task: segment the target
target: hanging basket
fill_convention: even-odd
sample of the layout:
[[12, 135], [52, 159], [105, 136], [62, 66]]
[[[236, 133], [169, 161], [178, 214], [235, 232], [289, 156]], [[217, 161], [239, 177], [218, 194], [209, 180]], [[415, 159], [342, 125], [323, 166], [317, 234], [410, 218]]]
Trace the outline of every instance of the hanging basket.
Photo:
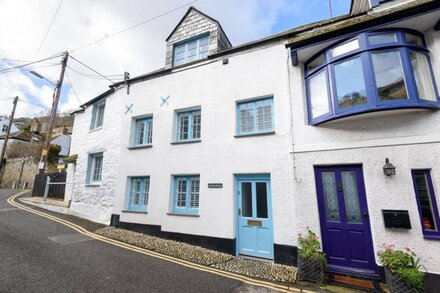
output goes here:
[[391, 293], [420, 293], [424, 291], [422, 290], [418, 290], [413, 288], [408, 285], [394, 273], [388, 269], [386, 268], [385, 267], [385, 271], [387, 286], [388, 288]]
[[316, 283], [323, 283], [324, 279], [324, 267], [323, 263], [321, 259], [304, 259], [299, 254], [298, 265], [298, 277], [299, 279], [308, 281]]

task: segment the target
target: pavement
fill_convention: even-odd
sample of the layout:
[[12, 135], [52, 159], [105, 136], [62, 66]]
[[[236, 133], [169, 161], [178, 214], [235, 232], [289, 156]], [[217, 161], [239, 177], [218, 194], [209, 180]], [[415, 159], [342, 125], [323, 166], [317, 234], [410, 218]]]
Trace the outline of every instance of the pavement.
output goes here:
[[[233, 278], [195, 269], [155, 257], [150, 256], [90, 237], [74, 230], [60, 223], [18, 208], [11, 205], [7, 202], [8, 198], [18, 191], [0, 190], [0, 292], [259, 292], [264, 293], [277, 292], [264, 286], [256, 286]], [[93, 223], [84, 223], [94, 230]], [[65, 218], [70, 216], [56, 214]]]

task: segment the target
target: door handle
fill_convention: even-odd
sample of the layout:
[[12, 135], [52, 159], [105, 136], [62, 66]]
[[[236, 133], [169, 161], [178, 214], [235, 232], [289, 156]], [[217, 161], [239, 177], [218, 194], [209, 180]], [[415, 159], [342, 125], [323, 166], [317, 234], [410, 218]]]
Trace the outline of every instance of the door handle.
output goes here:
[[368, 217], [369, 213], [368, 215], [368, 212], [364, 211], [366, 212], [363, 212], [363, 216], [366, 217]]

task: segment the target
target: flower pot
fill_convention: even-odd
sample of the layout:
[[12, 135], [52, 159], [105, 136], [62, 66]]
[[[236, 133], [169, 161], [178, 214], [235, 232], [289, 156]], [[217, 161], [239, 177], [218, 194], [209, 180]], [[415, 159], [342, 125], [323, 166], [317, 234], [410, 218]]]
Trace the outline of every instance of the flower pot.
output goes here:
[[387, 286], [388, 288], [391, 293], [416, 293], [423, 292], [423, 290], [418, 290], [413, 288], [408, 285], [394, 273], [388, 269], [386, 268], [385, 267], [385, 271]]
[[321, 259], [303, 259], [303, 257], [299, 256], [298, 263], [298, 277], [299, 279], [313, 282], [318, 283], [323, 283], [324, 279], [324, 267], [323, 263]]

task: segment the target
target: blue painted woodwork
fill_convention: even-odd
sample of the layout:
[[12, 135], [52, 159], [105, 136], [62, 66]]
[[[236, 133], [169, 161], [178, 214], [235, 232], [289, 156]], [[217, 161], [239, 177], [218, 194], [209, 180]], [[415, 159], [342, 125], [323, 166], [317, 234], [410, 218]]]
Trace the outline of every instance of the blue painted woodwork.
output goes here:
[[200, 175], [187, 175], [185, 176], [174, 176], [173, 191], [173, 203], [172, 212], [179, 214], [198, 215], [199, 213], [200, 182]]
[[102, 127], [103, 123], [105, 107], [105, 100], [106, 99], [102, 100], [93, 104], [92, 113], [92, 117], [90, 126], [90, 130], [98, 129], [98, 128]]
[[[431, 239], [440, 239], [440, 220], [437, 202], [433, 186], [431, 177], [430, 170], [426, 169], [427, 170], [412, 170], [412, 174], [413, 182], [419, 213], [424, 238]], [[425, 181], [425, 186], [426, 190], [420, 190], [420, 186], [417, 186], [417, 177], [422, 177]], [[429, 206], [432, 214], [432, 223], [426, 213], [428, 212]], [[428, 198], [422, 198], [426, 196]], [[423, 192], [425, 194], [420, 194]]]
[[264, 258], [273, 259], [274, 255], [272, 208], [270, 175], [262, 174], [264, 175], [236, 175], [237, 206], [238, 208], [237, 225], [237, 254]]
[[[337, 166], [315, 167], [315, 175], [321, 230], [323, 251], [326, 255], [329, 271], [350, 273], [366, 275], [377, 275], [377, 269], [374, 256], [370, 225], [362, 169], [360, 165], [354, 165], [350, 166]], [[346, 178], [352, 178], [351, 182]]]
[[[102, 179], [103, 159], [103, 152], [100, 152], [96, 153], [92, 153], [88, 155], [87, 160], [86, 184], [89, 185], [99, 184]], [[98, 165], [97, 167], [97, 163], [98, 161]]]
[[200, 140], [201, 136], [201, 109], [186, 111], [177, 113], [176, 139], [176, 142]]
[[[238, 102], [237, 101], [236, 110], [236, 131], [237, 135], [257, 134], [273, 132], [275, 128], [274, 123], [274, 108], [273, 97], [271, 96], [269, 97], [260, 98]], [[244, 106], [251, 109], [252, 115], [252, 123], [248, 123], [251, 117], [242, 117], [240, 108]], [[265, 112], [265, 106], [270, 106], [270, 113]], [[264, 103], [263, 107], [257, 108], [259, 103]], [[265, 119], [265, 116], [270, 115], [270, 120]], [[243, 125], [244, 122], [248, 125]]]
[[[413, 108], [421, 108], [436, 109], [440, 108], [440, 101], [430, 60], [429, 51], [427, 50], [423, 35], [417, 31], [406, 29], [383, 29], [379, 30], [361, 33], [354, 37], [339, 42], [315, 54], [310, 60], [305, 63], [308, 118], [310, 125], [316, 125], [328, 121], [340, 118], [370, 112], [396, 109]], [[386, 52], [389, 51], [399, 51], [404, 79], [409, 99], [391, 100], [380, 101], [377, 90], [376, 78], [374, 72], [372, 60], [372, 54], [379, 52]], [[362, 70], [366, 87], [367, 103], [348, 107], [341, 109], [338, 108], [338, 100], [334, 69], [336, 65], [355, 57], [360, 57], [362, 64]], [[419, 96], [415, 78], [411, 63], [410, 52], [412, 51], [423, 54], [427, 57], [429, 71], [433, 82], [436, 101], [423, 100]], [[317, 117], [313, 117], [310, 96], [310, 80], [323, 71], [326, 73], [329, 105], [329, 111]], [[372, 44], [367, 37], [385, 33], [395, 33], [397, 39], [393, 42]], [[357, 49], [351, 50], [335, 57], [333, 55], [333, 49], [342, 45], [349, 43], [354, 40], [357, 40], [359, 45]], [[406, 40], [405, 33], [418, 36], [422, 39], [422, 44], [411, 43], [409, 40]], [[323, 62], [309, 70], [309, 66], [322, 54], [324, 57]]]
[[133, 211], [140, 211], [147, 212], [149, 192], [150, 181], [150, 177], [130, 177], [130, 183], [128, 203], [128, 210]]
[[177, 66], [194, 61], [208, 57], [209, 47], [209, 43], [210, 37], [209, 33], [204, 33], [181, 41], [175, 44], [173, 48], [173, 66]]

